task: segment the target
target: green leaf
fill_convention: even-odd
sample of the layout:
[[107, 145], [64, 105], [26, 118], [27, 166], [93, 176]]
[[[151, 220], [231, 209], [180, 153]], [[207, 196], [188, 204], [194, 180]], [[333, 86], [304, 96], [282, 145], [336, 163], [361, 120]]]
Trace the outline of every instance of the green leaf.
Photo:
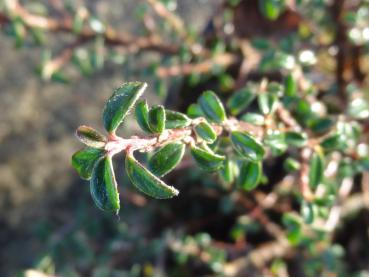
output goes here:
[[285, 79], [284, 81], [284, 85], [285, 95], [289, 97], [293, 97], [296, 96], [297, 92], [297, 84], [292, 75], [293, 74], [289, 74]]
[[225, 182], [229, 184], [234, 182], [235, 177], [235, 173], [237, 165], [236, 166], [235, 162], [229, 159], [225, 159], [224, 162], [223, 166], [220, 170], [220, 175]]
[[302, 238], [302, 225], [300, 220], [297, 215], [290, 213], [284, 213], [282, 219], [283, 224], [287, 227], [288, 231], [287, 238], [289, 242], [293, 245], [295, 245], [299, 244]]
[[11, 23], [11, 29], [13, 33], [15, 40], [15, 46], [18, 48], [22, 47], [24, 45], [24, 41], [27, 33], [25, 26], [21, 18], [18, 17], [9, 23]]
[[236, 92], [231, 96], [227, 102], [227, 106], [230, 110], [233, 115], [236, 115], [248, 107], [255, 98], [255, 94], [250, 88], [246, 87]]
[[205, 91], [201, 96], [199, 99], [199, 104], [207, 119], [214, 122], [220, 123], [226, 120], [226, 114], [223, 105], [220, 100], [214, 92], [210, 91]]
[[267, 18], [273, 21], [277, 19], [282, 11], [283, 6], [282, 5], [282, 1], [278, 0], [259, 0], [259, 7], [262, 14]]
[[272, 93], [263, 93], [258, 96], [258, 104], [260, 109], [262, 113], [266, 115], [268, 114], [272, 114], [276, 109], [278, 105], [278, 98], [276, 94]]
[[263, 157], [265, 153], [263, 146], [254, 138], [246, 133], [240, 132], [241, 131], [236, 131], [231, 133], [231, 140], [234, 147], [237, 152], [244, 157], [254, 162], [260, 161]]
[[309, 183], [312, 189], [315, 189], [321, 182], [323, 178], [324, 172], [324, 158], [322, 154], [317, 152], [314, 152], [311, 158], [310, 163], [309, 179]]
[[77, 129], [76, 134], [77, 138], [83, 143], [87, 145], [88, 146], [96, 148], [104, 148], [105, 145], [107, 140], [105, 136], [104, 136], [94, 129], [90, 127], [86, 126], [81, 126]]
[[253, 190], [259, 184], [262, 174], [262, 167], [261, 162], [252, 162], [244, 161], [241, 166], [238, 182], [239, 187], [240, 187], [248, 191]]
[[149, 112], [149, 122], [150, 130], [155, 133], [162, 133], [165, 128], [165, 120], [166, 116], [164, 107], [160, 105], [158, 105], [152, 107]]
[[185, 150], [185, 145], [182, 143], [172, 143], [166, 145], [158, 150], [154, 154], [150, 159], [148, 165], [149, 168], [152, 173], [160, 177], [165, 175], [175, 168], [181, 161], [183, 157]]
[[219, 169], [223, 166], [223, 162], [225, 158], [225, 156], [223, 156], [213, 153], [210, 149], [206, 149], [195, 146], [191, 146], [191, 152], [192, 156], [199, 166], [201, 168], [207, 171], [214, 171]]
[[311, 224], [314, 220], [314, 213], [313, 204], [305, 201], [303, 201], [301, 205], [301, 214], [306, 224]]
[[289, 172], [293, 172], [294, 171], [299, 170], [301, 165], [300, 165], [299, 161], [298, 161], [295, 159], [288, 157], [290, 158], [287, 158], [284, 162], [284, 169]]
[[171, 198], [178, 195], [179, 191], [173, 187], [166, 185], [163, 181], [158, 178], [142, 165], [131, 155], [127, 155], [125, 161], [125, 168], [128, 176], [131, 181], [139, 190], [148, 195], [154, 198], [160, 199], [164, 199]]
[[265, 123], [264, 116], [260, 114], [254, 113], [245, 113], [241, 118], [241, 120], [252, 124], [260, 126], [264, 124]]
[[105, 153], [106, 152], [102, 149], [92, 148], [88, 147], [75, 153], [72, 157], [72, 165], [76, 170], [80, 176], [82, 178], [88, 180], [91, 178], [92, 172], [94, 167], [96, 163]]
[[326, 132], [333, 126], [334, 122], [329, 118], [316, 118], [318, 119], [314, 119], [309, 122], [310, 128], [316, 133], [322, 133]]
[[266, 135], [264, 138], [264, 145], [269, 146], [271, 150], [273, 156], [277, 156], [281, 155], [287, 150], [288, 146], [286, 142], [285, 134], [281, 132], [278, 130], [268, 130]]
[[90, 189], [92, 197], [97, 207], [105, 211], [118, 212], [120, 207], [119, 195], [115, 178], [111, 157], [107, 156], [98, 161], [95, 166], [93, 172], [92, 177], [90, 181]]
[[136, 82], [127, 82], [129, 83], [124, 83], [121, 87], [115, 90], [111, 98], [107, 102], [104, 109], [103, 114], [103, 121], [105, 129], [110, 133], [114, 133], [115, 131], [127, 115], [136, 102], [138, 98], [142, 95], [147, 85], [146, 83]]
[[217, 135], [211, 125], [206, 122], [200, 122], [199, 124], [195, 126], [195, 131], [196, 135], [207, 143], [212, 143], [216, 140], [217, 136]]
[[299, 132], [289, 131], [285, 133], [285, 139], [287, 144], [293, 146], [298, 147], [302, 147], [306, 145], [308, 139], [306, 134], [302, 132]]
[[182, 128], [189, 126], [191, 123], [191, 119], [186, 116], [185, 114], [178, 112], [169, 110], [165, 110], [166, 120], [166, 121], [165, 125], [167, 129], [171, 129]]
[[204, 116], [204, 114], [202, 110], [201, 109], [200, 105], [199, 105], [195, 103], [191, 104], [188, 108], [186, 114], [187, 112], [187, 115], [191, 118], [195, 118]]
[[142, 130], [148, 133], [152, 133], [151, 132], [149, 124], [149, 108], [147, 104], [146, 100], [141, 100], [143, 101], [138, 102], [135, 108], [135, 115], [137, 122]]
[[343, 143], [343, 137], [341, 134], [337, 133], [338, 134], [333, 134], [324, 139], [320, 144], [324, 149], [324, 150], [328, 151], [337, 150], [341, 148], [344, 144]]

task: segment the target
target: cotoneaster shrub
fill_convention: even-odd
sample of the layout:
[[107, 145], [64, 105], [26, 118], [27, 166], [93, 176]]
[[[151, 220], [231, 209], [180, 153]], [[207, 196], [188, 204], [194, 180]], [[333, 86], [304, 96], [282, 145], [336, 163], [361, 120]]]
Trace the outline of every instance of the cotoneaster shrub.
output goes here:
[[[125, 155], [125, 171], [131, 181], [137, 189], [151, 197], [162, 199], [178, 196], [179, 192], [175, 187], [165, 184], [160, 178], [174, 169], [180, 163], [187, 147], [198, 167], [208, 172], [218, 173], [225, 182], [233, 185], [235, 189], [249, 191], [254, 190], [263, 180], [263, 161], [286, 153], [285, 170], [299, 174], [295, 198], [301, 203], [301, 215], [285, 214], [284, 220], [291, 229], [290, 240], [297, 241], [302, 222], [327, 231], [332, 230], [338, 223], [335, 206], [345, 194], [342, 190], [349, 190], [352, 185], [352, 177], [368, 168], [369, 161], [366, 144], [360, 143], [363, 132], [360, 122], [348, 117], [320, 117], [297, 93], [297, 86], [292, 76], [287, 76], [284, 85], [264, 80], [258, 84], [251, 83], [237, 92], [227, 101], [227, 110], [213, 91], [205, 91], [198, 100], [189, 107], [187, 115], [179, 112], [166, 109], [160, 105], [149, 107], [145, 100], [140, 100], [147, 83], [135, 82], [126, 83], [116, 90], [106, 104], [103, 113], [103, 123], [108, 135], [103, 135], [91, 127], [85, 126], [79, 127], [76, 134], [79, 140], [87, 146], [73, 155], [72, 164], [82, 178], [90, 180], [90, 191], [95, 204], [102, 210], [118, 213], [120, 208], [118, 186], [115, 176], [112, 158], [116, 155]], [[134, 110], [136, 121], [146, 135], [123, 138], [116, 135], [117, 129], [131, 110]], [[145, 166], [134, 157], [136, 152], [151, 153]], [[366, 106], [358, 106], [352, 116], [358, 117], [367, 116]], [[259, 113], [243, 112], [253, 101], [257, 101]], [[291, 113], [297, 114], [295, 120]]]

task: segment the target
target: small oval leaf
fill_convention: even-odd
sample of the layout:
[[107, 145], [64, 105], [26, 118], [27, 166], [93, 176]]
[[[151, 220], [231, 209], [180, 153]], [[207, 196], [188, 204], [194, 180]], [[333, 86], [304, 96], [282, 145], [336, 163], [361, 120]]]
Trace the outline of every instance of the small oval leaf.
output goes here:
[[105, 136], [104, 136], [94, 129], [90, 127], [86, 126], [81, 126], [77, 129], [76, 134], [77, 138], [83, 143], [88, 146], [95, 148], [104, 148], [105, 145], [107, 140]]
[[204, 114], [202, 110], [201, 109], [200, 105], [199, 105], [195, 103], [191, 104], [188, 108], [186, 114], [187, 112], [187, 115], [191, 118], [195, 118], [204, 116]]
[[263, 157], [265, 152], [263, 146], [254, 138], [246, 133], [238, 131], [232, 132], [231, 139], [231, 140], [234, 147], [237, 152], [244, 157], [254, 162], [260, 161]]
[[196, 126], [195, 127], [195, 131], [196, 135], [207, 143], [212, 143], [216, 140], [217, 136], [217, 135], [211, 125], [206, 122], [201, 122]]
[[234, 182], [236, 169], [237, 169], [237, 165], [234, 161], [227, 158], [224, 162], [223, 166], [220, 170], [220, 172], [219, 172], [221, 177], [224, 181], [225, 183], [230, 184]]
[[214, 171], [222, 167], [225, 156], [222, 156], [214, 153], [209, 149], [206, 150], [202, 148], [196, 146], [192, 146], [191, 149], [191, 153], [193, 157], [199, 166], [201, 168], [207, 171]]
[[72, 165], [76, 170], [82, 179], [88, 180], [91, 178], [92, 172], [96, 162], [104, 155], [105, 151], [101, 149], [86, 147], [88, 148], [86, 148], [75, 153], [72, 157]]
[[134, 105], [137, 100], [143, 93], [148, 84], [140, 82], [129, 82], [123, 84], [120, 88], [116, 89], [113, 94], [107, 102], [104, 109], [103, 114], [103, 121], [105, 129], [109, 132], [113, 133], [124, 119]]
[[300, 214], [301, 214], [303, 219], [306, 224], [310, 224], [313, 223], [314, 219], [314, 207], [312, 203], [304, 201], [302, 201], [300, 210]]
[[296, 96], [297, 92], [297, 82], [296, 82], [291, 74], [290, 74], [285, 78], [284, 83], [284, 87], [285, 95], [291, 97], [292, 97]]
[[315, 189], [321, 182], [323, 178], [324, 172], [324, 158], [322, 154], [317, 152], [314, 152], [311, 158], [310, 163], [309, 179], [309, 183], [312, 189]]
[[264, 115], [271, 114], [276, 110], [278, 103], [278, 98], [276, 94], [272, 93], [263, 93], [258, 96], [258, 102], [259, 108]]
[[142, 130], [148, 133], [152, 133], [151, 132], [149, 124], [149, 108], [147, 104], [146, 100], [141, 100], [143, 101], [138, 102], [135, 108], [135, 115], [137, 122]]
[[241, 120], [258, 126], [263, 126], [261, 125], [265, 124], [265, 117], [263, 115], [255, 113], [245, 113], [241, 118]]
[[177, 195], [180, 192], [173, 187], [166, 185], [163, 181], [158, 178], [142, 165], [131, 155], [127, 155], [125, 161], [125, 166], [127, 174], [132, 183], [141, 191], [146, 194], [154, 198], [161, 199], [171, 198]]
[[183, 157], [185, 150], [185, 145], [182, 143], [172, 143], [166, 145], [158, 150], [150, 159], [148, 165], [149, 168], [152, 173], [160, 177], [168, 173], [172, 170], [179, 164]]
[[238, 183], [239, 187], [240, 187], [248, 191], [252, 190], [257, 187], [260, 181], [262, 174], [262, 167], [261, 162], [246, 162], [246, 161], [242, 163], [239, 176]]
[[162, 105], [158, 105], [152, 107], [149, 112], [149, 122], [150, 130], [155, 133], [162, 133], [165, 128], [165, 120], [166, 116], [165, 114], [165, 110]]
[[298, 132], [290, 131], [285, 133], [285, 139], [287, 144], [290, 145], [297, 147], [302, 147], [306, 145], [308, 139], [306, 134], [302, 132]]
[[345, 138], [342, 134], [338, 133], [337, 133], [329, 136], [323, 140], [322, 141], [320, 144], [324, 149], [324, 150], [329, 151], [341, 149], [345, 144], [344, 143]]
[[167, 129], [171, 129], [182, 128], [189, 126], [191, 123], [191, 119], [186, 116], [185, 114], [178, 112], [169, 110], [165, 110], [166, 120], [165, 126]]
[[211, 121], [215, 122], [220, 123], [226, 119], [226, 115], [224, 107], [220, 100], [214, 92], [210, 91], [205, 91], [201, 96], [199, 99], [199, 104], [206, 117]]
[[227, 102], [227, 106], [230, 110], [230, 111], [233, 115], [237, 115], [238, 114], [248, 107], [254, 99], [255, 98], [255, 94], [250, 88], [246, 87], [236, 92], [231, 96]]
[[261, 12], [264, 16], [270, 20], [274, 21], [275, 20], [278, 18], [282, 11], [283, 7], [282, 5], [283, 1], [275, 0], [260, 0], [259, 3], [259, 7]]
[[97, 207], [105, 211], [118, 212], [120, 207], [119, 195], [115, 178], [111, 157], [107, 156], [99, 160], [94, 168], [91, 180], [90, 181], [90, 189], [92, 197]]

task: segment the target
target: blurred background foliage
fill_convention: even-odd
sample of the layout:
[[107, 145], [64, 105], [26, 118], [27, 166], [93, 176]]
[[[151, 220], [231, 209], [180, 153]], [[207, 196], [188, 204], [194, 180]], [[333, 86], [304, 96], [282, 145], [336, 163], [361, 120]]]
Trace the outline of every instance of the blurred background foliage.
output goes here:
[[[0, 0], [1, 51], [0, 88], [0, 275], [53, 276], [363, 276], [369, 275], [369, 192], [368, 125], [369, 21], [369, 2], [365, 0], [210, 0], [71, 1], [65, 0], [33, 1]], [[272, 134], [267, 142], [273, 149], [273, 155], [264, 161], [264, 175], [260, 186], [252, 192], [235, 191], [233, 182], [208, 174], [193, 166], [192, 160], [186, 156], [180, 167], [165, 177], [166, 182], [175, 185], [181, 192], [180, 197], [167, 201], [150, 200], [133, 189], [122, 169], [115, 172], [121, 183], [122, 208], [118, 218], [95, 209], [91, 201], [88, 185], [77, 176], [70, 164], [70, 158], [79, 146], [74, 137], [74, 129], [86, 122], [102, 130], [101, 108], [113, 89], [129, 79], [149, 82], [149, 88], [145, 96], [152, 103], [163, 103], [169, 108], [185, 112], [204, 90], [213, 89], [226, 104], [234, 93], [246, 87], [251, 90], [265, 79], [282, 84], [285, 93], [284, 104], [292, 109], [293, 119], [314, 134], [345, 133], [346, 144], [337, 148], [333, 138], [322, 146], [327, 153], [323, 184], [331, 193], [313, 206], [304, 203], [297, 185], [305, 164], [319, 171], [319, 156], [315, 155], [311, 161], [287, 156], [277, 134]], [[247, 109], [245, 120], [257, 124], [257, 106], [254, 102]], [[136, 125], [127, 123], [122, 133], [126, 136], [140, 133]], [[237, 116], [242, 108], [228, 103], [228, 110]], [[117, 168], [123, 169], [123, 160], [117, 158]], [[329, 165], [339, 169], [333, 177]], [[297, 84], [289, 83], [288, 78], [293, 78]], [[316, 228], [322, 221], [325, 228]], [[274, 84], [275, 91], [282, 87]], [[318, 195], [323, 189], [315, 188]]]

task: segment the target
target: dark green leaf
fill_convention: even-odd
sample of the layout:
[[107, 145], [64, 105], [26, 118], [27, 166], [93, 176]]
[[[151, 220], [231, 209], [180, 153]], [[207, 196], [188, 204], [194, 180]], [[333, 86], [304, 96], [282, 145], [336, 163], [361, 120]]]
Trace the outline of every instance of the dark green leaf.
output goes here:
[[118, 212], [120, 207], [119, 195], [115, 178], [111, 157], [107, 156], [99, 160], [94, 168], [91, 180], [90, 181], [90, 189], [92, 197], [97, 207], [105, 211]]
[[127, 174], [132, 183], [141, 191], [146, 194], [154, 198], [160, 199], [164, 199], [171, 198], [175, 196], [179, 193], [175, 188], [167, 185], [153, 174], [136, 160], [132, 155], [127, 155], [125, 161], [125, 166]]
[[172, 143], [166, 145], [158, 150], [150, 159], [148, 165], [149, 168], [152, 173], [160, 177], [168, 173], [176, 167], [181, 161], [185, 151], [185, 145], [182, 143]]
[[233, 145], [235, 149], [238, 153], [251, 161], [255, 162], [260, 161], [263, 157], [265, 152], [262, 145], [254, 138], [248, 134], [242, 132], [236, 131], [231, 133], [231, 140]]
[[104, 155], [105, 151], [101, 149], [86, 147], [88, 148], [86, 148], [75, 153], [72, 157], [72, 165], [76, 170], [80, 176], [82, 178], [88, 180], [91, 178], [92, 172], [96, 162]]
[[315, 189], [321, 182], [323, 178], [324, 172], [324, 158], [322, 154], [317, 152], [314, 152], [311, 158], [310, 163], [309, 179], [309, 183], [312, 189]]
[[262, 113], [266, 115], [268, 114], [272, 114], [276, 109], [278, 105], [278, 98], [276, 94], [272, 93], [263, 93], [258, 96], [258, 104], [260, 109]]
[[106, 140], [105, 136], [104, 136], [94, 129], [90, 127], [86, 126], [81, 126], [77, 129], [76, 134], [77, 138], [83, 143], [87, 145], [88, 146], [96, 148], [104, 148], [105, 145], [107, 140]]
[[290, 74], [285, 78], [284, 83], [284, 85], [285, 95], [291, 97], [292, 97], [296, 96], [297, 92], [297, 84], [292, 75]]
[[152, 133], [151, 132], [149, 124], [149, 109], [146, 100], [141, 100], [143, 101], [138, 102], [135, 108], [135, 116], [138, 123], [142, 130], [148, 133]]
[[168, 129], [173, 129], [186, 127], [190, 125], [191, 123], [191, 119], [186, 116], [185, 114], [178, 112], [169, 110], [165, 110], [166, 120], [165, 127]]
[[149, 122], [150, 130], [155, 133], [162, 133], [165, 128], [165, 122], [166, 116], [164, 107], [160, 105], [158, 105], [152, 107], [149, 112]]
[[240, 173], [238, 180], [238, 186], [248, 191], [253, 190], [259, 184], [261, 176], [262, 176], [262, 167], [261, 162], [252, 162], [244, 161], [241, 166]]
[[301, 132], [296, 132], [290, 131], [285, 133], [285, 139], [288, 145], [294, 146], [297, 147], [302, 147], [306, 145], [307, 141], [307, 136], [305, 133]]
[[199, 99], [199, 103], [201, 108], [208, 120], [215, 122], [220, 123], [226, 119], [226, 114], [223, 105], [215, 93], [211, 91], [205, 91], [201, 96]]
[[334, 122], [331, 119], [327, 118], [317, 118], [319, 119], [315, 119], [309, 122], [310, 128], [316, 133], [323, 133], [328, 131], [332, 126]]
[[206, 122], [200, 122], [199, 124], [195, 126], [195, 131], [197, 136], [199, 137], [207, 143], [212, 143], [216, 140], [217, 136], [211, 125]]
[[230, 110], [233, 115], [237, 115], [238, 114], [249, 106], [254, 99], [256, 95], [255, 94], [250, 88], [246, 87], [241, 90], [236, 92], [231, 96], [227, 102], [227, 106]]
[[111, 98], [107, 102], [104, 109], [103, 114], [103, 122], [106, 130], [111, 133], [114, 133], [117, 128], [124, 119], [136, 102], [138, 98], [142, 95], [147, 85], [146, 83], [136, 82], [129, 82], [124, 84], [119, 88], [115, 90]]
[[189, 106], [187, 110], [187, 114], [190, 118], [194, 118], [204, 116], [204, 114], [199, 105], [194, 103]]
[[333, 134], [324, 139], [320, 144], [326, 151], [336, 150], [341, 148], [343, 144], [343, 138], [341, 134]]
[[208, 171], [213, 171], [217, 170], [223, 166], [223, 162], [225, 158], [225, 156], [223, 156], [213, 153], [210, 149], [206, 149], [195, 146], [191, 146], [191, 153], [193, 157], [199, 166], [201, 168]]
[[283, 87], [280, 83], [272, 81], [273, 82], [269, 82], [266, 89], [267, 93], [272, 95], [281, 96], [283, 95]]

